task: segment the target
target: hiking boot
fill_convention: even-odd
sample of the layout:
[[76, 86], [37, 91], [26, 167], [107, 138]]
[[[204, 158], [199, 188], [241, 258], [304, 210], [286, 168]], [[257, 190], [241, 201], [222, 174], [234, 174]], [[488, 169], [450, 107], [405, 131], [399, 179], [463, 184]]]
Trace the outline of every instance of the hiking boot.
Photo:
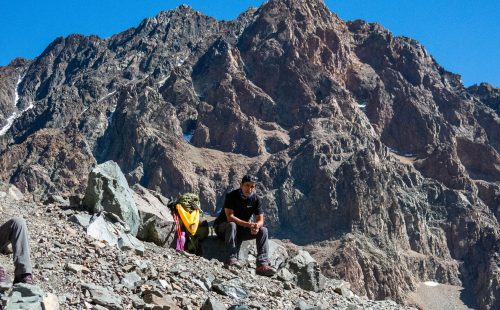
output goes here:
[[264, 276], [270, 277], [276, 274], [276, 270], [272, 267], [267, 265], [256, 266], [256, 274]]
[[25, 274], [15, 276], [14, 280], [14, 284], [21, 283], [23, 283], [33, 285], [34, 283], [34, 282], [32, 274], [27, 273]]
[[5, 270], [1, 265], [0, 268], [0, 292], [3, 292], [9, 289], [11, 286], [8, 280], [7, 274]]

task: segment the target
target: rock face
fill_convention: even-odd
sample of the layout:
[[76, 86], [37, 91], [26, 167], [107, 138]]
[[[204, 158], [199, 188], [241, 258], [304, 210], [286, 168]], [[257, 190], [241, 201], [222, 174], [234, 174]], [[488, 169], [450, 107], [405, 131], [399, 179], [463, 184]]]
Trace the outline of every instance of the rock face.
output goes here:
[[354, 293], [380, 299], [388, 297], [404, 302], [407, 292], [415, 288], [417, 282], [429, 280], [462, 285], [475, 296], [478, 309], [500, 308], [499, 291], [500, 119], [498, 115], [498, 88], [486, 84], [465, 88], [459, 76], [443, 69], [416, 40], [394, 36], [380, 25], [359, 21], [345, 22], [330, 12], [320, 0], [270, 0], [258, 9], [250, 9], [231, 22], [220, 22], [184, 6], [145, 20], [137, 27], [105, 39], [75, 35], [54, 40], [34, 61], [17, 60], [0, 70], [0, 124], [17, 111], [12, 124], [0, 138], [0, 180], [14, 185], [35, 200], [47, 193], [68, 196], [83, 193], [93, 164], [115, 160], [131, 184], [137, 184], [168, 197], [184, 192], [199, 192], [205, 212], [221, 209], [225, 193], [237, 185], [242, 175], [249, 171], [257, 175], [267, 223], [273, 234], [303, 244], [318, 243], [320, 248], [314, 254], [325, 272], [351, 282]]

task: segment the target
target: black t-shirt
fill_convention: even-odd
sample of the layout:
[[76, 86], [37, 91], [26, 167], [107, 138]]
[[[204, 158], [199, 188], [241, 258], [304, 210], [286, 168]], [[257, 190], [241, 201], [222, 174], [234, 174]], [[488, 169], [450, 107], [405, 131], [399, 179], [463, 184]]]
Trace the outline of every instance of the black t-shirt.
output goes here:
[[241, 189], [237, 189], [232, 191], [226, 195], [223, 208], [214, 223], [216, 225], [228, 221], [224, 210], [225, 208], [234, 210], [234, 216], [244, 221], [249, 221], [252, 215], [257, 215], [264, 214], [258, 197], [255, 193], [246, 199], [242, 197]]

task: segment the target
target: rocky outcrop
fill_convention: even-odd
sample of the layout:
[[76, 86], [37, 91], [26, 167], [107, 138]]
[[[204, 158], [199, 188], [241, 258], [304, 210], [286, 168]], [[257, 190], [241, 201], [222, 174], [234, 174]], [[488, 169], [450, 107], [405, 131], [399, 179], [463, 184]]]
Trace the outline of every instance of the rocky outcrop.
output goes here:
[[[204, 211], [211, 212], [221, 208], [225, 193], [237, 185], [243, 173], [250, 172], [259, 175], [259, 189], [271, 234], [303, 244], [331, 242], [338, 251], [329, 251], [326, 246], [314, 253], [326, 273], [347, 278], [355, 292], [374, 298], [393, 298], [404, 303], [406, 294], [420, 281], [433, 280], [451, 284], [462, 283], [475, 297], [480, 309], [498, 308], [498, 248], [500, 229], [498, 222], [500, 123], [497, 104], [498, 88], [484, 84], [465, 89], [458, 75], [445, 71], [416, 40], [395, 36], [380, 25], [361, 21], [344, 22], [328, 10], [320, 0], [270, 0], [257, 9], [250, 9], [231, 22], [220, 22], [184, 6], [145, 20], [138, 26], [106, 39], [76, 35], [54, 40], [36, 60], [2, 68], [0, 89], [8, 89], [1, 102], [11, 102], [16, 75], [25, 76], [17, 87], [17, 109], [24, 111], [0, 139], [0, 178], [35, 198], [47, 193], [69, 196], [82, 193], [93, 164], [114, 160], [132, 185], [137, 184], [168, 197], [185, 192], [199, 193]], [[0, 117], [10, 115], [6, 104], [0, 103]]]
[[137, 234], [140, 223], [139, 213], [130, 189], [126, 180], [118, 165], [114, 161], [109, 161], [95, 167], [91, 172], [88, 178], [88, 184], [82, 204], [87, 207], [90, 211], [95, 213], [105, 211], [117, 216], [126, 223], [126, 232], [130, 231], [133, 236]]
[[176, 225], [172, 215], [168, 207], [168, 199], [157, 193], [153, 193], [136, 183], [133, 188], [133, 194], [135, 202], [139, 212], [140, 220], [141, 218], [140, 225], [138, 230], [137, 237], [142, 240], [152, 242], [160, 246], [174, 247], [174, 245], [176, 234]]

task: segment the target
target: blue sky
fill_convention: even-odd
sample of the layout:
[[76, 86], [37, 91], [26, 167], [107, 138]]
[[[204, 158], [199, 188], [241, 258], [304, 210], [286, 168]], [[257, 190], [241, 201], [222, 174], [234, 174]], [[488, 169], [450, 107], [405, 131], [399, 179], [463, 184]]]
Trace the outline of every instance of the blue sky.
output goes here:
[[[411, 37], [421, 42], [440, 64], [448, 70], [461, 75], [466, 86], [485, 81], [500, 88], [500, 1], [496, 0], [473, 1], [469, 0], [440, 0], [434, 1], [412, 0], [325, 0], [327, 6], [344, 20], [362, 19], [372, 22], [378, 22], [395, 34]], [[156, 15], [160, 11], [174, 8], [183, 3], [218, 19], [232, 20], [241, 12], [251, 6], [258, 6], [264, 1], [248, 0], [199, 0], [195, 1], [145, 0], [123, 0], [119, 1], [99, 0], [55, 0], [43, 1], [3, 0], [0, 5], [0, 65], [6, 65], [15, 57], [20, 56], [31, 59], [39, 55], [52, 40], [59, 36], [66, 36], [73, 33], [96, 34], [103, 38], [138, 25], [142, 19]]]

